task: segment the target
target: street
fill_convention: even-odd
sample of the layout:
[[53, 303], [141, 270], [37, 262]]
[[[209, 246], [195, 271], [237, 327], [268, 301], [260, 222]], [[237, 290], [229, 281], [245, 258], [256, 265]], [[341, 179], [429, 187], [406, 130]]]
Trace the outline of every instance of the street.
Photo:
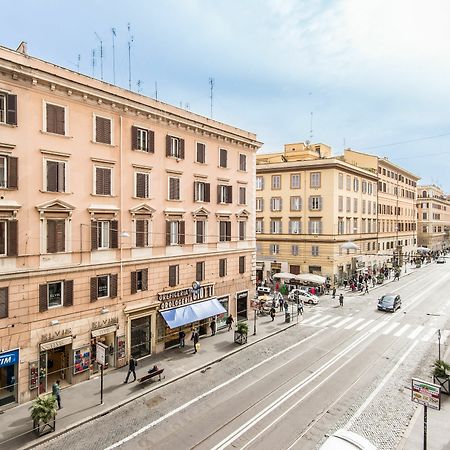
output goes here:
[[[73, 430], [39, 447], [49, 449], [148, 448], [163, 449], [184, 448], [209, 449], [238, 448], [315, 449], [335, 430], [345, 427], [366, 437], [381, 449], [396, 449], [416, 408], [410, 399], [409, 388], [412, 376], [430, 380], [432, 362], [437, 358], [437, 330], [441, 329], [444, 343], [449, 336], [447, 319], [449, 311], [450, 266], [431, 264], [397, 281], [378, 287], [367, 295], [349, 294], [345, 298], [343, 307], [339, 307], [338, 300], [324, 295], [317, 307], [306, 307], [302, 323], [285, 332], [260, 342], [202, 371], [170, 384], [78, 429]], [[402, 296], [402, 308], [393, 314], [376, 311], [377, 298], [388, 291]]]

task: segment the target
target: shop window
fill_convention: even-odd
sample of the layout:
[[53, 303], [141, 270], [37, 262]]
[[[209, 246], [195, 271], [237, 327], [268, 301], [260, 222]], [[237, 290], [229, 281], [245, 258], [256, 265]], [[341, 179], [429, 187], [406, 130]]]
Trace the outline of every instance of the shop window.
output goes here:
[[130, 332], [131, 340], [131, 355], [135, 358], [140, 358], [151, 354], [151, 316], [147, 316], [131, 320]]
[[39, 285], [39, 311], [42, 312], [52, 308], [64, 306], [73, 306], [73, 280], [65, 280], [63, 281], [57, 281]]
[[169, 267], [169, 286], [172, 287], [173, 287], [179, 284], [179, 265], [172, 265], [170, 266]]
[[147, 291], [148, 289], [148, 269], [146, 268], [144, 269], [143, 269], [131, 272], [131, 294], [133, 294], [139, 291]]
[[103, 275], [91, 278], [90, 283], [90, 298], [91, 302], [95, 301], [102, 298], [117, 298], [117, 292], [118, 274], [109, 274], [107, 275]]
[[2, 287], [4, 288], [0, 288], [0, 319], [7, 318], [8, 316], [9, 296], [9, 288], [7, 287]]
[[246, 260], [245, 256], [240, 256], [239, 259], [239, 273], [241, 274], [245, 273], [245, 264]]
[[138, 150], [146, 152], [154, 152], [154, 132], [150, 130], [133, 126], [131, 130], [132, 146], [132, 150]]
[[184, 139], [168, 135], [166, 137], [166, 156], [175, 158], [180, 159], [184, 159], [185, 155], [185, 144]]
[[203, 281], [205, 278], [205, 262], [203, 261], [196, 263], [196, 281]]
[[219, 277], [225, 277], [227, 274], [227, 259], [223, 258], [224, 259], [219, 259]]
[[17, 189], [18, 185], [18, 158], [10, 156], [0, 156], [0, 188], [4, 188]]

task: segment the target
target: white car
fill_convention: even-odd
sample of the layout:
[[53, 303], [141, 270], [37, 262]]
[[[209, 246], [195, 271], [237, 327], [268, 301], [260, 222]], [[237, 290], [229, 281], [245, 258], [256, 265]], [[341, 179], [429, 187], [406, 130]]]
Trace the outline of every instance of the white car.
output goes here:
[[377, 450], [376, 446], [372, 444], [365, 438], [357, 434], [344, 429], [342, 429], [337, 431], [326, 440], [319, 450]]
[[302, 290], [298, 289], [293, 289], [289, 294], [288, 298], [292, 301], [297, 302], [301, 299], [303, 303], [316, 305], [320, 302], [319, 301], [318, 297]]

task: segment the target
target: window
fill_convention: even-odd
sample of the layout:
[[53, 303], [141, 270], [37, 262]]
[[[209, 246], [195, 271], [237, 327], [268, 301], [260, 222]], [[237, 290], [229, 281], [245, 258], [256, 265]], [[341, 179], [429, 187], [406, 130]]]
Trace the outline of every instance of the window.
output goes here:
[[185, 222], [180, 220], [171, 220], [166, 222], [166, 246], [175, 245], [185, 245]]
[[240, 221], [238, 222], [239, 234], [239, 240], [242, 241], [246, 239], [246, 222], [244, 221]]
[[351, 212], [351, 199], [350, 197], [346, 197], [346, 212]]
[[338, 173], [338, 187], [339, 189], [343, 189], [343, 178], [344, 178], [342, 173]]
[[199, 202], [210, 202], [210, 184], [208, 183], [196, 181], [194, 183], [194, 201]]
[[314, 256], [319, 256], [319, 246], [315, 245], [314, 244], [311, 248], [311, 255]]
[[46, 174], [46, 186], [45, 190], [48, 192], [66, 192], [66, 161], [45, 160]]
[[39, 311], [42, 312], [52, 308], [64, 306], [73, 306], [73, 280], [66, 280], [64, 281], [56, 281], [45, 284], [39, 285]]
[[312, 211], [320, 211], [322, 208], [322, 197], [320, 196], [311, 196], [309, 199], [309, 209]]
[[354, 192], [358, 192], [359, 188], [359, 179], [355, 177], [354, 176], [353, 183], [353, 188]]
[[150, 130], [138, 127], [132, 126], [131, 132], [132, 146], [132, 150], [137, 150], [147, 152], [154, 152], [154, 132]]
[[271, 211], [281, 211], [282, 207], [282, 201], [281, 197], [272, 197], [271, 200]]
[[8, 316], [9, 291], [8, 287], [2, 287], [4, 288], [0, 288], [0, 319], [7, 318]]
[[241, 205], [245, 205], [246, 203], [246, 187], [239, 186], [239, 204]]
[[256, 190], [263, 190], [264, 188], [264, 178], [261, 176], [257, 176], [256, 179]]
[[322, 230], [322, 224], [321, 220], [315, 219], [311, 219], [309, 222], [309, 234], [321, 234]]
[[15, 95], [3, 93], [0, 92], [0, 123], [3, 123], [13, 125], [17, 125], [17, 96]]
[[338, 233], [339, 235], [344, 234], [345, 230], [345, 226], [343, 218], [338, 218]]
[[227, 274], [227, 261], [224, 257], [223, 259], [219, 259], [219, 277], [225, 277]]
[[169, 177], [169, 186], [168, 199], [171, 200], [180, 200], [180, 178], [176, 177]]
[[108, 144], [112, 144], [112, 121], [111, 119], [98, 116], [95, 116], [95, 142], [100, 143]]
[[16, 256], [17, 254], [18, 241], [17, 238], [17, 220], [0, 220], [0, 256]]
[[175, 158], [180, 159], [184, 159], [185, 155], [185, 144], [184, 139], [168, 135], [166, 137], [166, 156]]
[[231, 221], [221, 220], [219, 223], [219, 240], [220, 242], [231, 241]]
[[196, 239], [196, 243], [198, 244], [202, 244], [206, 242], [206, 220], [202, 219], [197, 219], [195, 223]]
[[368, 185], [368, 194], [371, 195], [373, 191], [373, 186], [371, 182], [369, 182]]
[[338, 210], [339, 212], [343, 212], [343, 196], [338, 196]]
[[239, 154], [239, 170], [242, 171], [247, 171], [247, 159], [245, 154]]
[[346, 177], [346, 190], [350, 191], [351, 189], [351, 177], [352, 176], [348, 175]]
[[300, 174], [291, 174], [291, 189], [299, 189], [301, 186], [301, 179]]
[[93, 221], [91, 227], [91, 244], [92, 250], [114, 248], [118, 248], [118, 222], [114, 220], [101, 220], [99, 221]]
[[46, 249], [47, 253], [56, 253], [65, 252], [66, 228], [66, 221], [58, 219], [46, 219], [46, 229], [47, 233], [46, 238]]
[[367, 193], [367, 182], [366, 180], [362, 180], [361, 186], [362, 192], [363, 194]]
[[149, 198], [150, 196], [150, 174], [145, 172], [136, 172], [135, 175], [135, 196], [138, 198]]
[[58, 307], [63, 305], [63, 282], [57, 282], [53, 283], [49, 283], [47, 286], [48, 290], [48, 308]]
[[98, 222], [97, 223], [98, 247], [99, 249], [110, 248], [110, 222], [108, 221], [100, 221]]
[[206, 145], [203, 143], [196, 142], [196, 160], [194, 160], [198, 163], [205, 164], [206, 162]]
[[272, 189], [277, 190], [281, 189], [281, 176], [279, 175], [273, 175], [272, 178]]
[[51, 133], [62, 135], [66, 135], [65, 122], [65, 107], [47, 103], [46, 104], [46, 116], [45, 125], [46, 123], [45, 131]]
[[170, 266], [169, 267], [169, 286], [172, 287], [173, 287], [179, 284], [179, 265], [172, 265]]
[[271, 234], [281, 234], [282, 230], [282, 223], [280, 219], [274, 219], [270, 221], [270, 230]]
[[225, 149], [221, 149], [223, 148], [219, 149], [219, 167], [223, 168], [227, 168], [227, 163], [228, 151]]
[[263, 233], [264, 227], [264, 223], [263, 219], [256, 219], [256, 223], [255, 232], [258, 233]]
[[[353, 220], [353, 233], [357, 233], [358, 231], [358, 220], [359, 219], [355, 218]], [[370, 222], [370, 218], [368, 221]], [[369, 231], [370, 233], [370, 230]]]
[[146, 268], [147, 269], [143, 269], [131, 272], [131, 294], [135, 294], [136, 292], [143, 291], [147, 291], [148, 289], [148, 269]]
[[293, 211], [300, 211], [302, 206], [301, 201], [301, 197], [297, 196], [291, 196], [290, 199], [290, 210]]
[[101, 167], [95, 166], [95, 195], [104, 195], [108, 196], [112, 195], [112, 169], [105, 167]]
[[217, 188], [217, 193], [218, 203], [224, 203], [228, 204], [232, 203], [232, 186], [222, 185], [218, 185]]
[[[370, 214], [372, 213], [371, 206], [372, 206], [372, 202], [370, 201], [368, 201], [367, 204], [367, 213]], [[364, 206], [364, 200], [363, 202], [363, 208]], [[364, 210], [363, 212], [365, 212]]]
[[196, 263], [196, 281], [203, 281], [205, 278], [205, 262], [203, 261]]
[[257, 197], [256, 200], [256, 208], [255, 208], [257, 212], [262, 212], [264, 209], [264, 199], [260, 197]]
[[17, 189], [18, 185], [18, 158], [9, 156], [0, 156], [0, 188], [10, 188]]
[[241, 274], [245, 273], [245, 256], [240, 256], [239, 259], [239, 273]]
[[279, 244], [270, 244], [270, 252], [272, 255], [276, 255], [279, 254]]
[[[295, 244], [291, 246], [291, 254], [294, 256], [298, 256], [299, 254], [299, 246], [296, 244]], [[292, 270], [291, 273], [293, 273]], [[292, 269], [292, 266], [291, 267]]]
[[321, 173], [319, 172], [312, 172], [310, 175], [310, 187], [313, 188], [320, 188], [321, 186]]
[[292, 234], [300, 234], [301, 232], [301, 223], [300, 219], [291, 219], [289, 222], [289, 233]]
[[150, 231], [150, 224], [148, 219], [135, 219], [135, 246], [139, 248], [146, 247], [150, 247], [150, 239], [149, 235]]
[[355, 198], [353, 200], [353, 212], [356, 213], [358, 212], [358, 200], [359, 199]]

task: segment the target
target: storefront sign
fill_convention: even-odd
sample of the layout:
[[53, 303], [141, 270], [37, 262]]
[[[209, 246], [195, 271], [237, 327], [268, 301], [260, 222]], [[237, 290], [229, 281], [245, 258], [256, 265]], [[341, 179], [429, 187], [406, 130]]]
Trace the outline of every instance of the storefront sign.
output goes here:
[[160, 310], [168, 309], [185, 305], [194, 302], [207, 299], [214, 296], [214, 284], [210, 283], [210, 284], [201, 285], [199, 289], [195, 290], [191, 288], [187, 288], [179, 290], [161, 293], [158, 294], [158, 299], [161, 303], [160, 306]]
[[95, 330], [103, 328], [110, 327], [114, 325], [118, 325], [119, 321], [117, 317], [112, 317], [114, 318], [103, 319], [105, 320], [97, 321], [93, 322], [91, 328], [93, 330]]
[[19, 350], [13, 350], [15, 351], [11, 351], [4, 353], [0, 354], [0, 367], [4, 367], [14, 365], [18, 363], [19, 359]]
[[40, 344], [40, 350], [42, 351], [46, 351], [59, 347], [71, 344], [72, 342], [72, 335], [67, 337], [56, 340]]
[[106, 352], [108, 348], [108, 347], [101, 343], [97, 343], [96, 346], [96, 359], [97, 363], [103, 366], [107, 365], [106, 364]]
[[96, 337], [104, 335], [111, 333], [113, 333], [117, 331], [117, 325], [113, 325], [111, 326], [94, 330], [92, 330], [92, 337]]
[[51, 333], [47, 333], [42, 335], [41, 338], [41, 343], [43, 343], [56, 340], [63, 337], [67, 336], [71, 336], [72, 332], [71, 328], [66, 328], [68, 329], [57, 330]]
[[434, 409], [440, 410], [440, 386], [435, 384], [412, 378], [411, 400], [412, 401]]

